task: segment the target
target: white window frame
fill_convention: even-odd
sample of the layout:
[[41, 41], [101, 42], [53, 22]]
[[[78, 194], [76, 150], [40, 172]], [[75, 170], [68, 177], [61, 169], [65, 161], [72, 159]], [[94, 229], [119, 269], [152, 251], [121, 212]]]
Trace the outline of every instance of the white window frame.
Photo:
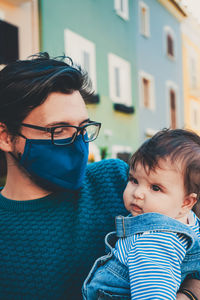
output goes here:
[[[198, 116], [200, 115], [200, 106], [198, 102], [192, 99], [190, 101], [190, 124], [192, 128], [192, 129], [196, 130], [200, 130], [200, 121]], [[193, 119], [194, 113], [194, 111], [196, 111], [197, 117], [197, 123], [194, 122], [194, 117]]]
[[[176, 60], [176, 36], [172, 28], [168, 26], [165, 26], [164, 29], [164, 51], [166, 56], [173, 61]], [[170, 55], [168, 52], [168, 48], [167, 39], [168, 34], [172, 37], [173, 41], [173, 45], [174, 55]]]
[[[109, 83], [109, 92], [111, 100], [115, 103], [118, 103], [123, 104], [127, 106], [132, 106], [132, 99], [131, 78], [131, 65], [129, 61], [125, 60], [118, 56], [112, 53], [108, 53], [108, 63]], [[119, 71], [119, 87], [116, 86], [115, 75], [115, 73], [116, 67]], [[116, 90], [120, 91], [118, 96]]]
[[120, 145], [113, 145], [111, 149], [112, 153], [112, 158], [117, 158], [117, 154], [119, 153], [123, 153], [124, 152], [132, 154], [133, 152], [133, 151], [132, 147], [128, 146]]
[[65, 29], [64, 33], [64, 37], [65, 53], [67, 56], [71, 57], [74, 63], [80, 65], [84, 70], [84, 64], [83, 66], [84, 61], [83, 54], [84, 52], [88, 53], [89, 57], [89, 61], [90, 69], [88, 73], [89, 76], [92, 82], [92, 86], [95, 91], [96, 92], [97, 92], [96, 71], [96, 47], [94, 43], [80, 35], [68, 29]]
[[[142, 35], [146, 37], [150, 37], [150, 11], [148, 6], [145, 2], [141, 1], [139, 3], [139, 26], [141, 35]], [[143, 22], [142, 17], [143, 19], [142, 9], [145, 9], [146, 10], [146, 14], [144, 22], [146, 26], [145, 27], [144, 29], [142, 25]]]
[[[148, 109], [154, 111], [155, 109], [155, 81], [153, 75], [150, 74], [142, 70], [140, 70], [139, 73], [139, 92], [140, 106], [144, 109]], [[144, 104], [144, 95], [143, 86], [143, 82], [142, 82], [144, 78], [148, 80], [150, 83], [150, 97], [149, 101], [150, 103], [149, 107], [145, 107]]]
[[[114, 0], [114, 7], [117, 15], [121, 17], [122, 18], [127, 21], [128, 19], [129, 21], [129, 0]], [[123, 10], [122, 8], [123, 6]]]
[[166, 110], [167, 114], [166, 118], [167, 122], [166, 127], [170, 127], [171, 125], [171, 119], [170, 102], [170, 90], [173, 90], [175, 92], [176, 100], [176, 126], [178, 129], [180, 121], [179, 108], [179, 94], [178, 85], [174, 82], [169, 80], [167, 81], [166, 82]]

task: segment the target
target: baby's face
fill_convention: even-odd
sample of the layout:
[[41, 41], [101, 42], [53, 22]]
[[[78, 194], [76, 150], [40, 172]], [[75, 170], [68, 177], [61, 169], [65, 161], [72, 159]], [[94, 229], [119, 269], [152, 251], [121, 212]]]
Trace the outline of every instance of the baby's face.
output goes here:
[[134, 216], [136, 216], [144, 213], [155, 212], [163, 214], [176, 219], [182, 219], [181, 210], [184, 202], [185, 194], [183, 176], [178, 165], [174, 166], [169, 160], [163, 161], [159, 161], [159, 167], [156, 167], [155, 171], [146, 172], [143, 166], [139, 162], [134, 170], [130, 170], [129, 175], [129, 179], [128, 183], [124, 192], [124, 203], [127, 210]]

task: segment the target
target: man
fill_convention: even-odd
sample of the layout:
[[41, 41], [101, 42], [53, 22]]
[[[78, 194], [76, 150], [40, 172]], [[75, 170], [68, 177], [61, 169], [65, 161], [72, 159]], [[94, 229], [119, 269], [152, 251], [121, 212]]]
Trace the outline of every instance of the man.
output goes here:
[[[81, 285], [95, 258], [103, 254], [103, 238], [105, 233], [114, 229], [113, 218], [117, 215], [126, 213], [123, 208], [122, 195], [125, 186], [127, 171], [127, 165], [119, 160], [109, 160], [91, 164], [86, 168], [88, 153], [88, 143], [94, 140], [98, 135], [101, 124], [90, 120], [84, 102], [91, 95], [91, 91], [88, 78], [80, 69], [73, 67], [72, 62], [68, 64], [62, 60], [50, 59], [47, 52], [26, 61], [17, 61], [4, 68], [0, 73], [0, 141], [1, 157], [5, 156], [7, 164], [7, 179], [0, 196], [0, 299], [81, 299]], [[190, 291], [197, 294], [200, 283], [196, 280], [191, 280], [186, 283]], [[178, 299], [189, 299], [182, 292]]]

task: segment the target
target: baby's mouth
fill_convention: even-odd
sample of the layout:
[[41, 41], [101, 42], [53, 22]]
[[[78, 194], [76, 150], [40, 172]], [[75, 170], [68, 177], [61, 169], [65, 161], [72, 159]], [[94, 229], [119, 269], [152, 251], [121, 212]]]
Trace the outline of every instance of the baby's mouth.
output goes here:
[[142, 212], [142, 208], [135, 204], [131, 204], [131, 207], [133, 211], [138, 212]]

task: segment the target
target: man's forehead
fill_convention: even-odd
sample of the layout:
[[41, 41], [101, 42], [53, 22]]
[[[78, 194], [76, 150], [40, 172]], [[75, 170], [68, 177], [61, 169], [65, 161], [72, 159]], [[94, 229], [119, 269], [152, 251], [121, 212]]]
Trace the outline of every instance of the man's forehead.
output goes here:
[[84, 101], [81, 96], [79, 92], [76, 91], [71, 94], [51, 93], [43, 103], [39, 106], [34, 109], [33, 110], [26, 119], [26, 122], [30, 122], [34, 124], [37, 123], [45, 126], [50, 125], [62, 123], [74, 124], [78, 124], [88, 119], [88, 115], [86, 107]]

